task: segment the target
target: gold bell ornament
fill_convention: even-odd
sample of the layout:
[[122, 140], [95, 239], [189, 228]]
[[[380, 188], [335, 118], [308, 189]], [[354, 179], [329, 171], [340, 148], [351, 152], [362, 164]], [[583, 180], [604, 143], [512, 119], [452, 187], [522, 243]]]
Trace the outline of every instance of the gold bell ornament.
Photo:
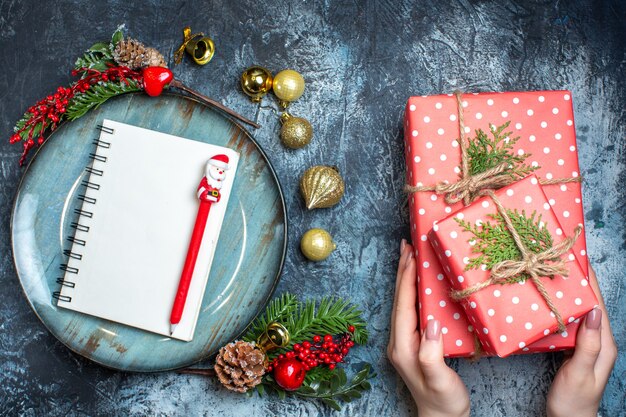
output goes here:
[[272, 351], [270, 350], [281, 348], [288, 346], [290, 339], [290, 335], [288, 329], [280, 323], [273, 321], [268, 324], [264, 332], [261, 334], [256, 342], [256, 345], [265, 352]]
[[300, 181], [300, 190], [308, 209], [323, 208], [327, 208], [336, 205], [344, 194], [345, 188], [344, 182], [337, 168], [329, 166], [315, 166], [306, 170]]
[[191, 56], [195, 63], [200, 65], [204, 65], [211, 61], [215, 51], [215, 46], [213, 41], [210, 37], [206, 37], [203, 32], [197, 33], [192, 35], [190, 27], [187, 27], [183, 29], [184, 35], [184, 39], [182, 44], [175, 53], [175, 63], [178, 64], [182, 61], [183, 57], [185, 51]]
[[301, 74], [296, 71], [289, 69], [278, 72], [274, 77], [272, 90], [279, 100], [280, 105], [285, 109], [292, 102], [300, 98], [304, 92], [305, 82]]
[[300, 244], [301, 250], [306, 258], [312, 261], [321, 261], [325, 259], [336, 249], [336, 245], [333, 241], [331, 235], [325, 230], [317, 228], [314, 228], [309, 230], [302, 236]]
[[258, 66], [253, 66], [246, 69], [242, 74], [240, 79], [241, 87], [244, 93], [249, 96], [252, 102], [260, 102], [263, 97], [272, 89], [273, 77], [271, 73], [268, 69]]
[[310, 143], [313, 136], [313, 129], [310, 123], [306, 119], [299, 117], [295, 117], [286, 112], [281, 115], [281, 120], [282, 126], [280, 132], [280, 139], [284, 146], [293, 149], [298, 149], [303, 147]]

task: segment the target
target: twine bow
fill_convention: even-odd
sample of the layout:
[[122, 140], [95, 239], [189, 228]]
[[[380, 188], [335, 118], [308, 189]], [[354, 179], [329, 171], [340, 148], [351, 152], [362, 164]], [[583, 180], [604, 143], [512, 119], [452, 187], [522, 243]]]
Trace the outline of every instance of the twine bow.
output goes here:
[[565, 238], [564, 240], [540, 253], [534, 253], [525, 246], [519, 234], [515, 228], [507, 212], [493, 191], [485, 190], [479, 194], [489, 196], [493, 201], [506, 226], [522, 255], [521, 260], [506, 260], [498, 263], [492, 267], [489, 279], [465, 289], [451, 292], [451, 298], [457, 301], [467, 297], [491, 285], [507, 283], [509, 279], [523, 273], [529, 274], [531, 280], [555, 317], [558, 323], [558, 331], [562, 333], [565, 329], [565, 324], [562, 317], [539, 277], [552, 277], [556, 275], [568, 276], [568, 270], [561, 256], [567, 253], [574, 245], [583, 230], [580, 225], [575, 228], [573, 236]]
[[[449, 204], [453, 204], [463, 200], [465, 207], [482, 195], [481, 191], [498, 189], [511, 184], [521, 178], [520, 175], [511, 171], [511, 167], [509, 163], [504, 163], [478, 174], [470, 175], [469, 158], [467, 152], [467, 143], [465, 136], [464, 113], [462, 103], [461, 92], [455, 90], [454, 94], [457, 102], [458, 121], [460, 136], [458, 141], [461, 153], [461, 177], [458, 181], [451, 183], [444, 181], [432, 186], [414, 186], [407, 184], [404, 191], [411, 193], [427, 191], [433, 191], [439, 195], [443, 194], [445, 202]], [[580, 182], [582, 177], [568, 177], [570, 178], [539, 179], [539, 183], [543, 185], [559, 184], [573, 182]]]
[[185, 27], [183, 31], [184, 33], [184, 38], [183, 42], [178, 49], [174, 52], [175, 63], [177, 66], [181, 62], [184, 56], [185, 48], [190, 42], [196, 38], [205, 36], [203, 32], [201, 32], [191, 35], [191, 27]]

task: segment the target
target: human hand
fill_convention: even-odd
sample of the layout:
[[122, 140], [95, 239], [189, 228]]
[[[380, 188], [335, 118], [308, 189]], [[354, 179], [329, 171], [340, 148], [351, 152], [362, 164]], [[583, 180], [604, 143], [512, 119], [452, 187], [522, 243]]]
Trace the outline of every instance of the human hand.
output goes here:
[[617, 357], [617, 348], [613, 337], [604, 302], [602, 298], [595, 273], [589, 265], [590, 283], [599, 301], [599, 306], [588, 313], [578, 330], [575, 351], [566, 358], [555, 377], [547, 397], [547, 417], [596, 416], [602, 396]]
[[416, 266], [412, 246], [403, 239], [401, 245], [401, 255], [398, 267], [394, 303], [391, 320], [391, 331], [387, 352], [389, 359], [408, 387], [416, 403], [419, 417], [444, 416], [469, 416], [470, 403], [468, 391], [458, 374], [446, 365], [443, 358], [443, 344], [440, 321], [429, 319], [424, 335], [420, 337], [417, 310]]

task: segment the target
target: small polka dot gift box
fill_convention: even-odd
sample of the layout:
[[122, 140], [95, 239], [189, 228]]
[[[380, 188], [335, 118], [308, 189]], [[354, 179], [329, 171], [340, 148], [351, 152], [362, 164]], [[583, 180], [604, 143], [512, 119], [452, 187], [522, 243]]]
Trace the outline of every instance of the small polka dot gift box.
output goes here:
[[[524, 165], [530, 166], [537, 177], [543, 180], [578, 177], [579, 170], [571, 93], [567, 91], [524, 92], [451, 94], [411, 97], [406, 106], [404, 126], [407, 186], [415, 188], [457, 183], [464, 176], [459, 140], [462, 129], [465, 142], [476, 139], [476, 131], [480, 129], [491, 139], [491, 128], [509, 124], [502, 133], [511, 132], [511, 136], [520, 138], [510, 146], [510, 153], [520, 156]], [[460, 305], [449, 297], [450, 285], [427, 236], [433, 225], [450, 214], [464, 207], [465, 201], [448, 202], [443, 191], [411, 191], [409, 199], [411, 235], [418, 263], [417, 278], [418, 286], [420, 326], [423, 332], [429, 318], [441, 321], [444, 338], [444, 354], [449, 357], [470, 356], [474, 354], [474, 329]], [[572, 231], [576, 226], [584, 224], [581, 190], [581, 184], [575, 181], [542, 186], [557, 219], [565, 231]], [[578, 323], [567, 324], [567, 331], [559, 335], [548, 336], [524, 348], [523, 352], [529, 353], [574, 348]], [[585, 238], [583, 232], [572, 249], [585, 275], [588, 269]]]
[[[507, 356], [559, 330], [566, 333], [565, 324], [574, 322], [597, 305], [597, 300], [580, 265], [570, 248], [577, 237], [574, 230], [562, 229], [536, 177], [532, 175], [475, 202], [438, 222], [429, 233], [429, 239], [453, 289], [452, 296], [460, 302], [486, 353], [503, 357]], [[510, 230], [511, 226], [519, 239], [519, 246]], [[542, 276], [546, 273], [554, 273], [551, 277]], [[505, 225], [509, 219], [512, 226]], [[531, 278], [531, 273], [535, 274], [536, 279]]]

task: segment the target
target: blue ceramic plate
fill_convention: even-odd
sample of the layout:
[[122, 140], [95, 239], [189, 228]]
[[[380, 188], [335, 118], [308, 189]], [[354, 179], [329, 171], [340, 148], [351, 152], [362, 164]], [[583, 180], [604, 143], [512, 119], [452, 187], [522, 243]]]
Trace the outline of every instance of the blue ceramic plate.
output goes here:
[[[223, 345], [240, 335], [267, 303], [278, 281], [286, 253], [287, 227], [285, 204], [279, 184], [267, 157], [246, 131], [219, 112], [191, 99], [174, 95], [150, 98], [142, 94], [132, 94], [115, 98], [74, 122], [63, 125], [48, 140], [35, 156], [24, 175], [18, 191], [12, 215], [12, 243], [15, 266], [24, 292], [35, 312], [47, 328], [71, 350], [102, 365], [125, 371], [161, 371], [187, 366], [213, 354]], [[62, 275], [58, 265], [64, 262], [63, 249], [70, 248], [66, 237], [72, 234], [73, 209], [79, 205], [75, 193], [93, 147], [92, 141], [98, 134], [95, 128], [104, 118], [110, 119], [182, 137], [232, 148], [240, 152], [241, 158], [215, 256], [220, 261], [212, 267], [193, 341], [183, 342], [58, 307], [51, 294], [59, 289], [56, 279]]]

